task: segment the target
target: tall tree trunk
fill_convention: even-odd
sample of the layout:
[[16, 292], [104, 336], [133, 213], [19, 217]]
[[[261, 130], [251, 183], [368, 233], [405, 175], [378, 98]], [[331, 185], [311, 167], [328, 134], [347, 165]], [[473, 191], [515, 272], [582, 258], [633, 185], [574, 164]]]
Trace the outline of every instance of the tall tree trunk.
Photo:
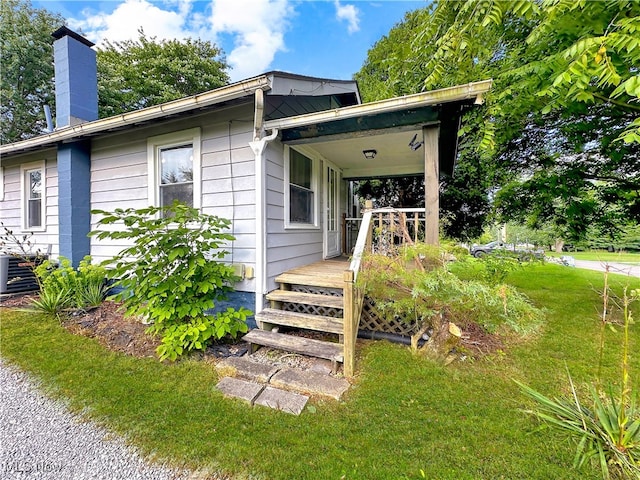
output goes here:
[[558, 237], [555, 241], [555, 247], [554, 245], [555, 252], [560, 253], [562, 253], [565, 242], [563, 239], [559, 238]]

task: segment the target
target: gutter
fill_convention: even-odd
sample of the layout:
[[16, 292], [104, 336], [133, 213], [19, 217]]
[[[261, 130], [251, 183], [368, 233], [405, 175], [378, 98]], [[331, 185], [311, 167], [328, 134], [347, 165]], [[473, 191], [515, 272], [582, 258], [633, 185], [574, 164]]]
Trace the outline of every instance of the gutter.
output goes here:
[[391, 112], [405, 109], [464, 100], [474, 99], [474, 103], [482, 103], [484, 94], [488, 92], [492, 84], [492, 80], [483, 81], [400, 97], [330, 110], [266, 121], [264, 125], [264, 129], [287, 129], [356, 117]]
[[270, 89], [270, 79], [266, 75], [253, 78], [203, 93], [169, 102], [155, 106], [65, 128], [43, 135], [22, 141], [0, 146], [0, 155], [5, 156], [11, 154], [16, 154], [41, 147], [54, 145], [59, 142], [63, 142], [120, 128], [138, 123], [145, 122], [198, 108], [206, 107], [252, 94], [255, 90]]
[[267, 216], [266, 197], [266, 162], [265, 153], [267, 144], [276, 139], [278, 133], [278, 129], [272, 129], [270, 135], [265, 135], [264, 122], [264, 91], [258, 88], [255, 92], [254, 129], [254, 138], [249, 144], [254, 154], [255, 168], [255, 226], [256, 238], [255, 261], [255, 302], [254, 315], [260, 313], [264, 307], [264, 296], [266, 292], [266, 274], [267, 270], [266, 243], [267, 232], [266, 223]]

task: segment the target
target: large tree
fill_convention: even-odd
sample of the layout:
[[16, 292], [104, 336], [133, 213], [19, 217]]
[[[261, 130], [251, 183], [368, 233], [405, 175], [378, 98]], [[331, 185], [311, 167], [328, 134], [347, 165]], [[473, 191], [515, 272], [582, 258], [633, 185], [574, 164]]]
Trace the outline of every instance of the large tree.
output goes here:
[[[488, 73], [496, 81], [487, 101], [481, 134], [476, 135], [483, 166], [494, 166], [493, 188], [507, 187], [500, 193], [497, 212], [503, 219], [518, 217], [534, 225], [553, 224], [561, 235], [571, 238], [585, 236], [585, 225], [598, 223], [611, 229], [620, 223], [620, 218], [640, 218], [639, 115], [640, 79], [638, 69], [640, 62], [640, 2], [628, 0], [612, 2], [576, 2], [572, 0], [466, 1], [440, 1], [421, 12], [423, 21], [417, 22], [409, 18], [401, 27], [411, 31], [403, 37], [411, 40], [409, 48], [392, 50], [386, 57], [371, 55], [360, 74], [370, 77], [364, 86], [377, 83], [371, 80], [372, 74], [386, 85], [401, 86], [407, 93], [481, 79]], [[381, 92], [385, 89], [368, 87], [368, 91]]]
[[[451, 11], [449, 15], [434, 16], [434, 5], [408, 13], [402, 21], [372, 47], [362, 68], [355, 76], [365, 100], [370, 101], [394, 96], [414, 93], [424, 90], [425, 66], [436, 52], [435, 47], [430, 50], [426, 46], [435, 45], [442, 31], [452, 25], [455, 19], [455, 12]], [[462, 130], [466, 133], [460, 140], [455, 176], [444, 178], [441, 191], [441, 215], [445, 234], [454, 238], [465, 239], [479, 236], [489, 213], [489, 195], [496, 184], [500, 182], [501, 171], [492, 157], [483, 153], [480, 147], [483, 137], [485, 118], [476, 110], [466, 115]], [[440, 67], [442, 74], [439, 84], [432, 84], [430, 88], [445, 87], [495, 77], [511, 59], [498, 53], [507, 45], [511, 45], [522, 38], [522, 31], [530, 28], [527, 23], [514, 24], [507, 28], [484, 29], [476, 44], [476, 48], [469, 57], [459, 59], [456, 63], [444, 64]], [[418, 187], [416, 193], [424, 206], [424, 192], [422, 183], [406, 178], [395, 178], [384, 182], [377, 181], [373, 189], [368, 181], [360, 182], [361, 192], [368, 196], [376, 195], [386, 200], [396, 191], [413, 191]]]
[[214, 44], [208, 41], [197, 39], [175, 40], [159, 40], [154, 37], [149, 38], [140, 29], [138, 39], [119, 42], [107, 42], [97, 53], [98, 62], [99, 112], [101, 117], [114, 115], [166, 102], [210, 90], [227, 84], [230, 80], [227, 72], [228, 66], [221, 50]]
[[[97, 51], [99, 103], [100, 118], [154, 105], [220, 87], [228, 83], [227, 64], [222, 52], [215, 44], [202, 40], [160, 40], [148, 37], [140, 30], [138, 39], [121, 42], [106, 42], [105, 46]], [[65, 23], [64, 18], [43, 8], [34, 8], [28, 0], [1, 0], [0, 8], [0, 142], [9, 143], [29, 138], [45, 132], [46, 123], [43, 108], [47, 104], [55, 112], [53, 53], [51, 33]]]
[[47, 126], [43, 109], [44, 105], [54, 106], [52, 48], [53, 39], [51, 33], [65, 22], [61, 16], [42, 9], [33, 8], [28, 0], [1, 0], [0, 5], [0, 140], [2, 144], [28, 138], [42, 133]]

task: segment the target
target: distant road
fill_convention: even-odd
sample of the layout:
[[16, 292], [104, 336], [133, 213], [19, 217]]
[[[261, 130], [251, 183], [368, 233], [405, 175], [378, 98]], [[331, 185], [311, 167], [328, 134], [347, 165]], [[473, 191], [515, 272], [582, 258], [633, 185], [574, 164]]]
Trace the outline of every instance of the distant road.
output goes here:
[[609, 271], [612, 273], [636, 277], [640, 277], [640, 265], [631, 265], [622, 263], [614, 262], [589, 261], [585, 260], [575, 260], [575, 267], [580, 268], [594, 270], [604, 272], [605, 270], [605, 265], [609, 265]]

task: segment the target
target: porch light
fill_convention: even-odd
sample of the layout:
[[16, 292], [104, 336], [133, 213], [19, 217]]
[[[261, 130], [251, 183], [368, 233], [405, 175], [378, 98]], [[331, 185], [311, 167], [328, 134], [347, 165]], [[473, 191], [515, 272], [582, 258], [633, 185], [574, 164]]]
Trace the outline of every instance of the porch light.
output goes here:
[[367, 149], [362, 152], [366, 159], [373, 159], [375, 158], [377, 154], [377, 150], [373, 149]]

